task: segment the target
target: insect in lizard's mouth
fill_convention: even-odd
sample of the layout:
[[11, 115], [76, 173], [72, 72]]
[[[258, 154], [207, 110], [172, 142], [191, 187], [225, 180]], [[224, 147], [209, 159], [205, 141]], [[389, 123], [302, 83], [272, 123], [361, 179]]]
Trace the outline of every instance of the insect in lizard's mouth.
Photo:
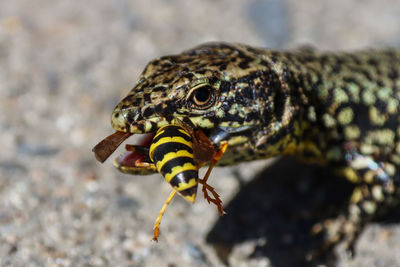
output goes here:
[[[157, 172], [155, 165], [150, 158], [149, 153], [150, 146], [156, 133], [148, 133], [143, 135], [141, 139], [137, 145], [127, 144], [125, 147], [126, 151], [114, 160], [114, 166], [124, 173], [137, 174], [149, 174]], [[209, 130], [203, 130], [203, 132], [207, 137], [210, 132]]]
[[[114, 160], [114, 166], [118, 168], [122, 172], [130, 174], [151, 174], [157, 172], [155, 164], [150, 160], [149, 153], [149, 149], [155, 135], [156, 131], [151, 128], [152, 132], [144, 133], [142, 138], [137, 145], [126, 144], [126, 151]], [[231, 145], [239, 145], [247, 140], [246, 138], [238, 138], [235, 136], [247, 136], [246, 133], [252, 129], [248, 126], [236, 128], [222, 127], [217, 127], [214, 129], [202, 129], [203, 134], [214, 144], [218, 144], [223, 140], [228, 140], [232, 137], [235, 138], [231, 143]], [[94, 152], [97, 160], [103, 162], [127, 139], [132, 135], [137, 133], [130, 133], [119, 131], [114, 133], [104, 139], [94, 147], [92, 151]]]

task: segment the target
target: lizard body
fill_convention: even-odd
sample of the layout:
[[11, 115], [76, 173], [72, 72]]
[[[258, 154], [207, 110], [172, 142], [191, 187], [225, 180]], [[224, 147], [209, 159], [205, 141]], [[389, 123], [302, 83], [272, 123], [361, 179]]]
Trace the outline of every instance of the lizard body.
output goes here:
[[341, 174], [357, 184], [344, 215], [339, 217], [335, 229], [330, 228], [332, 224], [321, 224], [313, 229], [318, 233], [325, 233], [327, 247], [343, 240], [351, 247], [363, 225], [377, 213], [400, 200], [399, 186], [400, 150], [400, 114], [399, 110], [400, 92], [400, 51], [391, 49], [354, 52], [323, 53], [308, 49], [289, 51], [274, 51], [242, 45], [219, 43], [212, 43], [199, 46], [177, 55], [160, 57], [150, 62], [140, 76], [137, 84], [118, 105], [112, 115], [112, 126], [118, 131], [134, 134], [151, 133], [177, 119], [191, 124], [196, 129], [201, 129], [216, 146], [225, 140], [230, 145], [218, 164], [230, 165], [245, 161], [282, 155], [292, 155], [302, 160], [331, 166]]

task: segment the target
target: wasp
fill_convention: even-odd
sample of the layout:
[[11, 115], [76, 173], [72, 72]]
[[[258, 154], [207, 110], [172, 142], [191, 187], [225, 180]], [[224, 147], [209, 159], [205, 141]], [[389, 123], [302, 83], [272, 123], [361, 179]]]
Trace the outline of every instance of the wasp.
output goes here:
[[[157, 170], [173, 188], [173, 190], [161, 209], [154, 228], [154, 235], [153, 240], [157, 241], [159, 234], [159, 228], [161, 220], [166, 208], [177, 191], [186, 201], [194, 203], [197, 191], [198, 183], [203, 185], [202, 189], [204, 196], [210, 204], [211, 201], [217, 206], [220, 216], [224, 214], [222, 207], [222, 202], [212, 186], [208, 185], [207, 181], [212, 169], [222, 156], [227, 148], [227, 142], [223, 142], [217, 150], [201, 130], [196, 131], [181, 122], [178, 124], [170, 124], [160, 128], [153, 139], [149, 152], [150, 159], [154, 162]], [[198, 169], [210, 160], [210, 165], [203, 179], [199, 179]], [[207, 190], [211, 192], [214, 198], [209, 197]]]
[[[139, 145], [132, 145], [128, 144], [124, 147], [129, 152], [121, 156], [114, 161], [114, 165], [121, 171], [125, 173], [136, 174], [147, 174], [155, 172], [159, 172], [172, 187], [172, 191], [162, 207], [156, 220], [154, 228], [153, 240], [158, 241], [161, 220], [167, 207], [177, 193], [190, 203], [194, 203], [197, 193], [198, 184], [202, 184], [202, 191], [206, 200], [210, 203], [215, 204], [220, 215], [224, 214], [222, 206], [222, 202], [217, 192], [207, 182], [213, 168], [227, 149], [228, 145], [228, 141], [222, 141], [219, 146], [214, 145], [201, 130], [195, 129], [188, 124], [180, 120], [176, 120], [171, 123], [163, 126], [159, 128], [154, 136], [149, 136]], [[94, 149], [95, 154], [98, 160], [103, 161], [123, 142], [119, 140], [128, 138], [131, 134], [124, 134], [117, 132], [111, 135], [98, 144]], [[208, 170], [203, 178], [199, 178], [199, 169], [209, 162]], [[209, 196], [209, 191], [213, 197]]]

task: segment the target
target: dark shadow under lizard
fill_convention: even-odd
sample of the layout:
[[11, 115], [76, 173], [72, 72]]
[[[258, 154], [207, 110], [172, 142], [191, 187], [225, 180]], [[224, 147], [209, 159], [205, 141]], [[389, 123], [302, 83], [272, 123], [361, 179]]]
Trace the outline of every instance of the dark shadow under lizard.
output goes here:
[[[225, 208], [227, 214], [219, 219], [207, 236], [207, 242], [215, 247], [221, 260], [227, 264], [230, 251], [234, 246], [249, 240], [267, 240], [257, 245], [250, 257], [267, 257], [273, 266], [313, 266], [319, 264], [334, 264], [335, 259], [333, 253], [326, 253], [323, 258], [311, 262], [306, 260], [306, 256], [310, 251], [319, 247], [322, 243], [322, 239], [311, 235], [311, 228], [314, 224], [329, 218], [336, 218], [346, 206], [355, 186], [343, 178], [335, 176], [329, 168], [324, 168], [319, 166], [302, 164], [289, 158], [283, 158], [257, 175], [252, 181], [245, 185]], [[400, 211], [393, 210], [374, 220], [385, 223], [393, 223], [400, 222]]]

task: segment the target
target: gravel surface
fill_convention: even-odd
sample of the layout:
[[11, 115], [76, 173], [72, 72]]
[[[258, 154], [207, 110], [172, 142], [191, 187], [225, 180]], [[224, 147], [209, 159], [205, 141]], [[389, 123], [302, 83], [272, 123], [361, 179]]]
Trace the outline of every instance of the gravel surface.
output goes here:
[[[229, 168], [215, 168], [210, 181], [222, 197], [228, 212], [223, 218], [201, 198], [192, 206], [177, 197], [167, 211], [162, 223], [160, 243], [151, 242], [153, 223], [171, 188], [157, 175], [139, 177], [124, 175], [113, 168], [111, 159], [100, 165], [94, 158], [91, 149], [98, 141], [113, 132], [109, 122], [112, 109], [134, 84], [145, 64], [154, 57], [181, 51], [207, 41], [232, 41], [273, 48], [294, 48], [308, 43], [320, 49], [356, 49], [368, 47], [400, 46], [400, 2], [396, 0], [377, 1], [337, 0], [326, 1], [312, 0], [219, 0], [112, 0], [85, 1], [39, 0], [0, 1], [0, 266], [224, 266], [294, 266], [305, 265], [306, 250], [316, 242], [308, 235], [309, 228], [318, 218], [335, 214], [351, 188], [347, 182], [334, 179], [317, 179], [330, 176], [317, 167], [299, 165], [289, 160], [274, 162], [260, 161]], [[324, 263], [335, 263], [339, 266], [400, 266], [400, 213], [394, 209], [388, 216], [368, 225], [357, 243], [355, 258], [349, 258], [338, 246], [336, 262], [330, 258]]]

